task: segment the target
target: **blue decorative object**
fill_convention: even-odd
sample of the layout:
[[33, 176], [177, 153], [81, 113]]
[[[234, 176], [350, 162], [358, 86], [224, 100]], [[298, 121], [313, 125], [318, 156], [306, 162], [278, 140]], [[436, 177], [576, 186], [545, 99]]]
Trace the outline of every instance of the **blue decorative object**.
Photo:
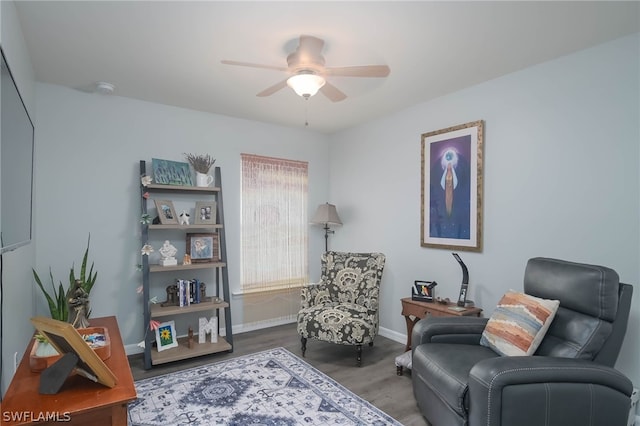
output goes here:
[[188, 163], [153, 158], [152, 160], [153, 176], [155, 183], [167, 185], [188, 186], [193, 186], [191, 172], [191, 170]]
[[278, 348], [153, 378], [144, 379], [135, 383], [138, 399], [129, 405], [128, 426], [159, 426], [184, 424], [203, 425], [254, 425], [285, 426], [331, 424], [350, 425], [382, 425], [401, 426], [398, 422], [283, 348]]

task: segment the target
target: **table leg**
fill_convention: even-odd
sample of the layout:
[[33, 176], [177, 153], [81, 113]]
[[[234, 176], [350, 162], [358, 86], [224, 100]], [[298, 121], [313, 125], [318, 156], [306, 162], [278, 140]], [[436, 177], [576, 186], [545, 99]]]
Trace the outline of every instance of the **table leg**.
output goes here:
[[405, 316], [406, 323], [407, 329], [407, 340], [405, 348], [405, 352], [411, 350], [411, 336], [414, 324], [414, 321], [411, 320], [410, 316]]

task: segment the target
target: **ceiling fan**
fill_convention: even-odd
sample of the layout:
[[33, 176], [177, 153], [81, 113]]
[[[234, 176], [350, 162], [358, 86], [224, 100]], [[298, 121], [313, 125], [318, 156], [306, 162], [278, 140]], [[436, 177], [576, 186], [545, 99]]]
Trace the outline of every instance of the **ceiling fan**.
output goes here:
[[236, 61], [228, 60], [221, 60], [223, 64], [267, 69], [287, 72], [289, 77], [265, 89], [257, 94], [258, 97], [270, 96], [288, 85], [299, 95], [307, 99], [320, 91], [331, 101], [336, 102], [343, 100], [348, 96], [325, 79], [333, 76], [348, 77], [385, 77], [389, 75], [391, 69], [385, 65], [373, 65], [338, 67], [325, 67], [325, 60], [322, 54], [324, 43], [322, 39], [307, 35], [300, 35], [299, 44], [295, 51], [287, 56], [287, 67], [275, 66]]

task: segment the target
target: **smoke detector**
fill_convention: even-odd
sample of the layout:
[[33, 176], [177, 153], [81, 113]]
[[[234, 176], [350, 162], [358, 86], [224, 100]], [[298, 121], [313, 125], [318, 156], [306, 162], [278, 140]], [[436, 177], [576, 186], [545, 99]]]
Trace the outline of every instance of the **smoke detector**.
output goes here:
[[99, 82], [97, 83], [96, 84], [96, 92], [101, 94], [104, 95], [109, 95], [113, 93], [116, 87], [112, 84], [107, 82]]

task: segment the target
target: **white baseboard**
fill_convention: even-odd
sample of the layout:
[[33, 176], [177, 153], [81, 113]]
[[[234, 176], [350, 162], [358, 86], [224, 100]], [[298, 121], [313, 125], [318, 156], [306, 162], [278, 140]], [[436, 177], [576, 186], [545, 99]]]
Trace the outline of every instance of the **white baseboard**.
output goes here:
[[380, 327], [379, 330], [379, 335], [390, 339], [399, 343], [406, 344], [407, 339], [407, 335], [382, 327]]

